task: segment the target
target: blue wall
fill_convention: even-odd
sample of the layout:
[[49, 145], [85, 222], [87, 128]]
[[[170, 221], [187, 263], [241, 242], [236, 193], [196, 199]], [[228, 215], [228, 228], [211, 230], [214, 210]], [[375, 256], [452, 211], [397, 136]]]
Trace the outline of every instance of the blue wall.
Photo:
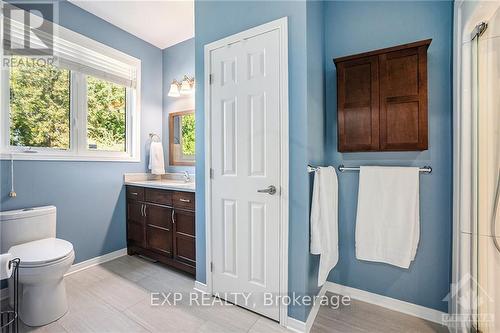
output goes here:
[[309, 163], [313, 165], [322, 165], [325, 157], [325, 69], [324, 45], [325, 43], [324, 24], [324, 2], [320, 1], [307, 1], [306, 5], [307, 15], [307, 29], [306, 33], [307, 57], [307, 134], [308, 141], [307, 149]]
[[[450, 290], [452, 207], [452, 117], [451, 72], [452, 48], [452, 2], [445, 1], [391, 2], [332, 1], [325, 4], [325, 20], [326, 105], [327, 129], [326, 133], [327, 159], [330, 164], [361, 165], [369, 164], [386, 165], [432, 165], [433, 174], [421, 176], [420, 198], [421, 206], [421, 233], [419, 246], [415, 261], [408, 270], [384, 264], [359, 261], [355, 258], [354, 230], [357, 198], [358, 173], [339, 174], [340, 200], [340, 259], [338, 265], [330, 275], [329, 280], [346, 285], [447, 312], [447, 303], [441, 301]], [[390, 153], [354, 153], [342, 154], [337, 152], [336, 113], [336, 73], [332, 58], [419, 40], [432, 37], [432, 43], [428, 51], [429, 133], [429, 150], [424, 152]]]
[[[290, 192], [289, 285], [290, 292], [308, 294], [309, 266], [308, 177], [306, 170], [307, 160], [307, 126], [307, 111], [306, 34], [306, 4], [302, 1], [277, 1], [273, 2], [243, 1], [195, 1], [195, 58], [196, 78], [204, 77], [204, 45], [241, 31], [285, 16], [288, 16], [289, 40], [289, 84], [290, 180], [289, 194]], [[206, 282], [205, 265], [205, 213], [204, 160], [205, 156], [203, 139], [204, 135], [204, 89], [202, 80], [197, 80], [196, 85], [196, 148], [197, 152], [196, 173], [197, 184], [196, 199], [197, 266], [197, 281]], [[300, 320], [306, 320], [309, 309], [304, 307], [289, 307], [289, 315]]]
[[[176, 79], [180, 82], [185, 74], [191, 77], [195, 75], [195, 40], [192, 38], [162, 50], [163, 80], [163, 90], [164, 94], [163, 103], [163, 131], [162, 136], [165, 153], [165, 166], [168, 165], [168, 151], [169, 133], [168, 116], [170, 112], [190, 110], [195, 108], [194, 95], [190, 95], [178, 97], [171, 97], [167, 96], [172, 80]], [[194, 173], [194, 167], [168, 166], [167, 169], [168, 172], [178, 172], [186, 170], [190, 173]]]
[[[325, 61], [324, 53], [325, 49], [324, 18], [324, 2], [320, 1], [308, 1], [306, 4], [307, 16], [307, 38], [306, 42], [307, 48], [307, 141], [308, 164], [312, 165], [324, 165], [325, 161]], [[308, 267], [308, 293], [316, 296], [319, 290], [317, 284], [317, 276], [319, 261], [319, 256], [314, 255], [310, 255]], [[310, 189], [309, 202], [312, 197], [312, 187], [314, 179], [314, 175], [312, 172], [309, 176], [310, 184], [309, 182]], [[310, 208], [307, 215], [310, 216]]]
[[161, 133], [162, 107], [162, 51], [155, 47], [94, 16], [67, 2], [61, 2], [59, 18], [61, 25], [108, 45], [142, 60], [142, 71], [141, 92], [142, 96], [141, 121], [141, 163], [102, 162], [32, 161], [15, 161], [15, 178], [17, 197], [13, 199], [8, 197], [10, 186], [10, 161], [0, 161], [1, 195], [1, 210], [7, 210], [40, 205], [55, 205], [58, 209], [57, 236], [72, 242], [75, 248], [77, 262], [91, 258], [126, 247], [125, 226], [125, 199], [123, 187], [123, 172], [146, 172], [145, 162], [148, 150], [148, 132]]

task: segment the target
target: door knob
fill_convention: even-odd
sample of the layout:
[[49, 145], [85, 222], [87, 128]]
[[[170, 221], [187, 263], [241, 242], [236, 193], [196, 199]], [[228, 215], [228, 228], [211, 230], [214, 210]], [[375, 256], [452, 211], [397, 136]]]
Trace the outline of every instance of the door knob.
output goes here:
[[269, 185], [271, 186], [267, 186], [269, 187], [265, 189], [261, 189], [257, 190], [257, 192], [262, 193], [267, 193], [271, 195], [274, 195], [276, 192], [276, 187], [273, 185]]

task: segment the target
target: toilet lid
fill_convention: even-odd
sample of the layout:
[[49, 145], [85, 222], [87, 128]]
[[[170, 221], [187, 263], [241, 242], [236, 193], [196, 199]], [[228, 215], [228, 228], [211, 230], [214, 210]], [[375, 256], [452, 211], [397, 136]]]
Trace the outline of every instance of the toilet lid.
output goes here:
[[68, 256], [73, 251], [73, 247], [70, 242], [56, 238], [47, 238], [17, 245], [10, 248], [8, 252], [11, 253], [14, 258], [20, 258], [21, 261], [20, 266], [33, 266], [46, 264]]

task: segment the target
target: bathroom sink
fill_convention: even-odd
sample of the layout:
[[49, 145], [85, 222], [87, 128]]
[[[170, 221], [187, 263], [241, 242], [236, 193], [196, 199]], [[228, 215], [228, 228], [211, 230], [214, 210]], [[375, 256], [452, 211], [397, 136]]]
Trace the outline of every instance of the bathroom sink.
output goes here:
[[189, 185], [194, 183], [192, 182], [186, 182], [182, 180], [165, 179], [158, 180], [163, 183], [180, 184]]
[[187, 182], [175, 180], [161, 179], [159, 182], [166, 185], [170, 185], [178, 187], [192, 187], [195, 185], [194, 182]]

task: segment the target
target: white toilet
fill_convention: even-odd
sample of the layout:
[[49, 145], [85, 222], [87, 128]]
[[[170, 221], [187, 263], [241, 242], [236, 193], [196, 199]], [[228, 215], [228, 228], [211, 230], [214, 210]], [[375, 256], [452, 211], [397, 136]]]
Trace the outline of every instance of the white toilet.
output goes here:
[[[20, 258], [19, 281], [19, 318], [28, 326], [41, 326], [54, 321], [66, 314], [68, 307], [64, 279], [64, 275], [72, 265], [75, 256], [72, 244], [67, 241], [56, 238], [56, 206], [46, 206], [17, 210], [0, 212], [1, 253], [9, 252], [16, 258]], [[9, 280], [9, 289], [12, 303], [12, 285]]]

